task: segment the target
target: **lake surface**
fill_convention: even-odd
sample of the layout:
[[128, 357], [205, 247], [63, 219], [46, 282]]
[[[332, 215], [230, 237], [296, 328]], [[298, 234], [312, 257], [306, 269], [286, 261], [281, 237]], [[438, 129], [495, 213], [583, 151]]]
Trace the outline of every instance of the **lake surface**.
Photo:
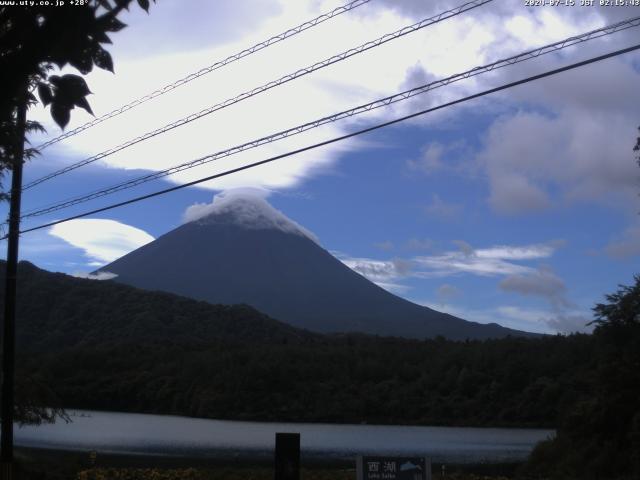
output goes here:
[[429, 455], [435, 461], [462, 463], [517, 461], [524, 459], [536, 443], [555, 434], [552, 430], [524, 429], [357, 425], [341, 424], [266, 423], [257, 422], [223, 421], [172, 416], [84, 411], [70, 411], [72, 423], [61, 422], [51, 425], [15, 427], [16, 446], [78, 451], [94, 450], [105, 453], [154, 456], [158, 455], [178, 457], [272, 459], [276, 432], [300, 432], [302, 456], [309, 459], [351, 459], [360, 454]]

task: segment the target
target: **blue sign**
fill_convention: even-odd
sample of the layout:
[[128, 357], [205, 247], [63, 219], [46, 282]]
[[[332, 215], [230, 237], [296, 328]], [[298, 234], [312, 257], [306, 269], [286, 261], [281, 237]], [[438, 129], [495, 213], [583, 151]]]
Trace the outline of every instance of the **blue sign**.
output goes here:
[[357, 480], [431, 480], [431, 463], [428, 458], [420, 457], [362, 456], [357, 458]]

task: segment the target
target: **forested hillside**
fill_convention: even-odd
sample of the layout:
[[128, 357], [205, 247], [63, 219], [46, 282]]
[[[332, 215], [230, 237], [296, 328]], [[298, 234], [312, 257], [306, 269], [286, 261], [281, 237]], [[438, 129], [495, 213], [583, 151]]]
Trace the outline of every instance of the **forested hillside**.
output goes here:
[[[18, 351], [27, 352], [58, 351], [72, 347], [87, 347], [129, 344], [154, 344], [159, 343], [201, 344], [215, 340], [251, 342], [256, 341], [298, 341], [312, 334], [274, 320], [246, 305], [213, 305], [167, 293], [146, 291], [107, 281], [88, 280], [42, 270], [27, 262], [20, 262], [19, 269], [17, 320], [16, 324]], [[5, 262], [0, 261], [0, 277], [4, 276]], [[0, 288], [0, 303], [4, 301], [4, 290]]]
[[439, 339], [423, 341], [376, 337], [356, 334], [325, 336], [299, 330], [264, 316], [250, 307], [212, 305], [158, 292], [145, 291], [107, 281], [84, 280], [44, 271], [24, 262], [20, 266], [18, 322], [18, 356], [26, 377], [52, 386], [64, 407], [179, 414], [203, 417], [237, 419], [463, 425], [554, 426], [561, 413], [586, 391], [593, 362], [590, 337], [582, 336], [455, 342]]
[[590, 338], [585, 336], [531, 340], [513, 339], [469, 343], [440, 340], [414, 341], [350, 335], [338, 338], [309, 339], [303, 343], [270, 340], [246, 345], [221, 341], [189, 345], [170, 343], [105, 345], [91, 348], [76, 347], [60, 351], [24, 356], [21, 362], [27, 369], [55, 382], [57, 391], [66, 407], [172, 414], [229, 419], [387, 423], [394, 424], [505, 426], [555, 426], [559, 415], [572, 405], [589, 387], [588, 373], [593, 361], [590, 352]]

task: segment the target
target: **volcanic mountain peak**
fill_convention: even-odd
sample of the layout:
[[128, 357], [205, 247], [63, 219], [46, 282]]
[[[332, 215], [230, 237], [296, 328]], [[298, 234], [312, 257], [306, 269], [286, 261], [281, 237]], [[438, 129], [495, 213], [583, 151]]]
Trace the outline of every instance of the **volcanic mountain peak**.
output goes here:
[[202, 225], [218, 224], [231, 224], [248, 229], [263, 230], [277, 230], [306, 237], [317, 243], [320, 243], [314, 234], [292, 220], [275, 208], [263, 198], [255, 193], [243, 190], [223, 192], [215, 196], [213, 202], [209, 204], [194, 204], [187, 209], [184, 216], [186, 223], [194, 223]]
[[453, 339], [483, 339], [525, 334], [494, 325], [483, 325], [466, 321], [413, 303], [389, 293], [352, 270], [319, 245], [314, 235], [271, 206], [261, 196], [235, 191], [216, 196], [212, 204], [190, 206], [185, 215], [186, 223], [106, 266], [100, 270], [118, 274], [114, 281], [149, 290], [160, 290], [215, 304], [247, 304], [268, 315], [291, 325], [317, 332], [359, 332], [415, 338], [431, 338], [439, 335]]

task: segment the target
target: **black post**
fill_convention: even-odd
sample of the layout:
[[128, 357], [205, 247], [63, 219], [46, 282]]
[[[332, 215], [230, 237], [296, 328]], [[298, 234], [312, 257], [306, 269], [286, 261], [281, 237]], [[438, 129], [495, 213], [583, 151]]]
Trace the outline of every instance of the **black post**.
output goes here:
[[275, 480], [300, 480], [300, 433], [276, 433], [275, 462]]
[[0, 434], [1, 448], [0, 456], [3, 480], [11, 480], [13, 471], [13, 423], [14, 401], [15, 339], [15, 322], [16, 288], [19, 237], [22, 178], [27, 102], [23, 99], [17, 113], [17, 139], [15, 155], [12, 170], [12, 181], [10, 201], [9, 224], [6, 271], [4, 313], [3, 338], [1, 405], [1, 430]]

